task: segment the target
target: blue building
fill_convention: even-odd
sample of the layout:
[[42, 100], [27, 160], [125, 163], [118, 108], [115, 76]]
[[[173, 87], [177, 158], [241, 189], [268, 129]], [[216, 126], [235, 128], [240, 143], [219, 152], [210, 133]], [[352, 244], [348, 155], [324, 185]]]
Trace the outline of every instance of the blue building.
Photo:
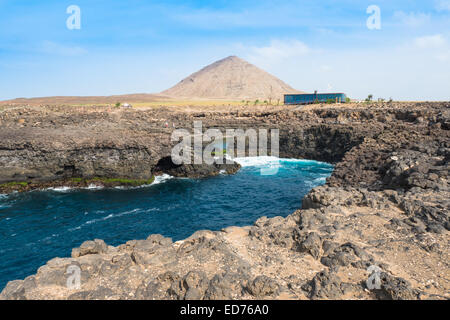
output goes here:
[[347, 98], [344, 93], [318, 93], [316, 92], [312, 94], [288, 94], [284, 95], [284, 104], [289, 105], [296, 105], [317, 103], [324, 103], [332, 101], [336, 103], [345, 103]]

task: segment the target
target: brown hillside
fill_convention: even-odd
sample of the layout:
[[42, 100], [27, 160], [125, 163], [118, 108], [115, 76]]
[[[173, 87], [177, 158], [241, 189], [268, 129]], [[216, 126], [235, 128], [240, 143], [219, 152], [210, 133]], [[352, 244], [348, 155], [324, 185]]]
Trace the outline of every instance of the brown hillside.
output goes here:
[[279, 79], [238, 57], [231, 56], [213, 63], [184, 79], [172, 88], [162, 92], [162, 94], [179, 98], [204, 98], [227, 99], [281, 99], [285, 93], [296, 93], [301, 92], [294, 89]]
[[140, 94], [128, 94], [122, 95], [100, 96], [59, 96], [47, 97], [25, 98], [19, 98], [11, 100], [0, 101], [0, 105], [22, 105], [26, 104], [30, 105], [51, 104], [59, 105], [64, 104], [72, 105], [73, 104], [114, 104], [118, 102], [124, 102], [133, 103], [140, 102], [140, 103], [166, 100], [168, 98], [160, 95], [152, 94], [147, 94], [144, 93]]

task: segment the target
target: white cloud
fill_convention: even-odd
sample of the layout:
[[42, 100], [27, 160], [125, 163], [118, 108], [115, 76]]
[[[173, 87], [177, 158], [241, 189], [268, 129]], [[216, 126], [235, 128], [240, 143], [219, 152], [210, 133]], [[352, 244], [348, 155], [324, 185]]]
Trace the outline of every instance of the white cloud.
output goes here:
[[419, 13], [412, 12], [406, 13], [403, 11], [398, 11], [394, 13], [394, 18], [398, 19], [401, 23], [407, 26], [412, 27], [418, 27], [428, 23], [431, 19], [431, 15], [429, 14], [422, 13], [418, 12]]
[[450, 11], [450, 0], [437, 0], [439, 1], [435, 1], [435, 8], [439, 11]]
[[419, 37], [415, 39], [414, 40], [415, 45], [420, 48], [441, 48], [445, 46], [446, 45], [446, 41], [444, 37], [440, 34], [439, 34], [434, 35], [421, 37]]
[[311, 49], [307, 45], [302, 42], [298, 40], [272, 40], [269, 46], [258, 47], [254, 47], [250, 48], [250, 59], [255, 60], [262, 60], [266, 62], [275, 62], [280, 61], [284, 59], [295, 57], [303, 56], [311, 52]]
[[[394, 46], [387, 46], [376, 48], [348, 48], [336, 50], [311, 47], [299, 40], [272, 41], [265, 46], [257, 47], [242, 47], [240, 51], [244, 58], [281, 79], [293, 87], [302, 91], [311, 92], [315, 90], [322, 92], [330, 91], [347, 93], [350, 97], [360, 99], [365, 98], [369, 94], [387, 99], [391, 97], [396, 100], [449, 100], [448, 85], [450, 81], [450, 44], [444, 34], [434, 34], [417, 38], [412, 38]], [[279, 53], [279, 50], [286, 50], [290, 52]], [[301, 49], [294, 50], [290, 47], [297, 47]]]
[[450, 61], [450, 43], [441, 34], [432, 35], [416, 38], [413, 42], [415, 47], [418, 48], [421, 54], [425, 54], [439, 62], [446, 62]]

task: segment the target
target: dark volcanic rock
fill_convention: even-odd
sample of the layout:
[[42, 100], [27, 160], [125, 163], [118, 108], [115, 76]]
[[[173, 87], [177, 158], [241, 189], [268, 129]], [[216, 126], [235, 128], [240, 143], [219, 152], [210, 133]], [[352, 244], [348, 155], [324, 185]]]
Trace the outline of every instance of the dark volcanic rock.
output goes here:
[[[333, 267], [346, 266], [353, 264], [360, 260], [365, 261], [372, 260], [369, 262], [373, 262], [373, 260], [367, 253], [356, 245], [352, 243], [346, 243], [336, 248], [329, 254], [321, 259], [322, 264], [331, 268]], [[359, 266], [362, 264], [355, 264]], [[364, 269], [365, 267], [364, 263], [363, 265]]]
[[239, 164], [233, 161], [223, 158], [220, 162], [218, 161], [210, 165], [204, 163], [195, 165], [193, 161], [192, 164], [187, 164], [175, 165], [170, 157], [167, 157], [160, 160], [154, 170], [157, 172], [160, 172], [168, 174], [172, 176], [179, 177], [200, 178], [218, 175], [223, 172], [223, 173], [232, 174], [236, 173], [241, 167]]
[[72, 257], [75, 258], [86, 255], [91, 254], [98, 254], [102, 253], [107, 252], [107, 247], [106, 243], [102, 240], [98, 239], [93, 240], [95, 241], [87, 241], [83, 242], [81, 246], [72, 250]]
[[180, 280], [173, 282], [168, 292], [170, 296], [172, 296], [180, 300], [199, 300], [203, 298], [205, 292], [208, 288], [209, 282], [207, 277], [205, 273], [200, 271], [190, 271]]
[[252, 281], [251, 281], [247, 287], [248, 292], [252, 295], [258, 298], [277, 295], [279, 291], [279, 286], [276, 281], [266, 276], [258, 276]]
[[310, 254], [317, 260], [320, 256], [322, 245], [322, 239], [317, 233], [313, 232], [310, 233], [305, 235], [299, 235], [301, 234], [295, 235], [297, 234], [295, 231], [294, 235], [297, 245], [297, 250], [300, 252], [306, 252]]
[[341, 297], [344, 292], [341, 279], [333, 272], [327, 270], [323, 270], [315, 275], [313, 279], [310, 282], [303, 286], [303, 290], [304, 290], [309, 294], [309, 298], [314, 299], [337, 299]]
[[245, 276], [237, 273], [230, 273], [228, 272], [222, 275], [219, 274], [214, 276], [211, 280], [205, 294], [205, 299], [212, 300], [226, 300], [236, 298], [242, 295], [243, 286], [243, 282], [245, 282]]
[[417, 300], [419, 295], [419, 291], [411, 288], [410, 283], [404, 279], [392, 276], [384, 272], [380, 273], [381, 285], [381, 289], [375, 290], [376, 294], [379, 299], [388, 300]]

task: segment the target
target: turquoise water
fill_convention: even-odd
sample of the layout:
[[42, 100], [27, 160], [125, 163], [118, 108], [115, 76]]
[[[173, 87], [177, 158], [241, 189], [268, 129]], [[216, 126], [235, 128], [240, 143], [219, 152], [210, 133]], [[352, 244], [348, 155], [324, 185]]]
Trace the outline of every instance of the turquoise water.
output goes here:
[[[98, 238], [111, 245], [118, 245], [132, 239], [144, 239], [155, 232], [171, 238], [175, 241], [186, 238], [196, 231], [203, 229], [217, 230], [232, 225], [242, 226], [252, 224], [261, 216], [286, 216], [301, 207], [301, 199], [311, 188], [323, 184], [334, 168], [330, 164], [312, 161], [292, 160], [275, 160], [268, 158], [239, 159], [243, 167], [237, 174], [229, 176], [223, 175], [205, 179], [177, 179], [166, 176], [158, 177], [154, 185], [130, 189], [92, 189], [76, 190], [64, 188], [53, 190], [36, 191], [20, 194], [0, 195], [0, 290], [11, 280], [24, 278], [36, 272], [38, 268], [54, 257], [70, 257], [72, 247], [78, 247], [83, 241]], [[270, 171], [260, 171], [269, 167], [277, 169], [276, 175], [261, 175]]]

